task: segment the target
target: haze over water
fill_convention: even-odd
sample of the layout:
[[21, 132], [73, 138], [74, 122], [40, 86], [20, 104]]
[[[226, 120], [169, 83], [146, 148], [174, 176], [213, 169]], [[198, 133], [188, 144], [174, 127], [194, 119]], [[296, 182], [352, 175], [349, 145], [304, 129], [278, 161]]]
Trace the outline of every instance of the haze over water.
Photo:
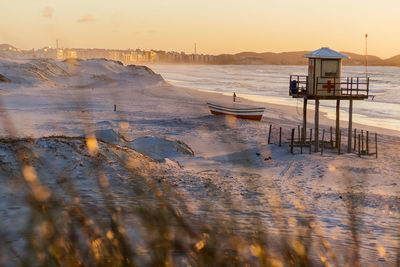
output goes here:
[[[248, 65], [151, 65], [152, 69], [163, 76], [165, 80], [174, 85], [202, 90], [231, 94], [235, 91], [238, 96], [267, 103], [274, 103], [294, 106], [298, 106], [299, 113], [302, 113], [302, 100], [293, 99], [288, 95], [289, 79], [290, 74], [306, 74], [307, 66]], [[354, 121], [362, 124], [381, 127], [400, 131], [400, 82], [400, 67], [368, 67], [368, 73], [370, 80], [370, 95], [376, 96], [363, 101], [354, 101]], [[365, 67], [357, 66], [344, 66], [342, 77], [365, 77]], [[328, 117], [335, 118], [335, 101], [321, 101], [321, 110], [328, 113]], [[340, 120], [347, 121], [348, 101], [342, 101], [341, 105], [342, 111]], [[314, 101], [310, 101], [311, 109]]]

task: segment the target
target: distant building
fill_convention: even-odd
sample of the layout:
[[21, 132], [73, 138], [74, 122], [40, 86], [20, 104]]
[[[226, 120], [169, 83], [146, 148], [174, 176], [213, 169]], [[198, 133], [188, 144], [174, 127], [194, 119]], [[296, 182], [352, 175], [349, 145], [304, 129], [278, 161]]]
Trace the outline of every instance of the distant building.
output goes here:
[[56, 59], [61, 60], [65, 59], [64, 58], [64, 53], [62, 49], [58, 49], [56, 53]]
[[145, 60], [145, 56], [144, 52], [139, 50], [138, 52], [137, 50], [137, 62], [144, 62]]
[[121, 52], [116, 50], [111, 50], [113, 51], [109, 51], [108, 54], [108, 58], [112, 60], [120, 61], [122, 60], [121, 56]]
[[150, 62], [155, 63], [153, 62], [158, 62], [159, 60], [158, 54], [154, 51], [150, 51]]
[[169, 51], [171, 52], [153, 50], [147, 51], [138, 49], [134, 50], [129, 49], [127, 50], [90, 49], [62, 49], [46, 47], [36, 50], [35, 49], [29, 50], [21, 50], [8, 45], [0, 45], [0, 56], [19, 58], [17, 57], [44, 58], [48, 58], [60, 60], [71, 58], [89, 59], [96, 58], [102, 58], [124, 62], [124, 64], [149, 63], [156, 63], [160, 62], [167, 63], [190, 64], [216, 64], [217, 57], [209, 55], [199, 54], [188, 54], [181, 52]]
[[122, 61], [125, 63], [130, 63], [132, 61], [131, 58], [131, 53], [122, 53]]
[[64, 58], [67, 59], [72, 59], [70, 58], [74, 59], [78, 58], [77, 52], [73, 50], [66, 50], [64, 53]]

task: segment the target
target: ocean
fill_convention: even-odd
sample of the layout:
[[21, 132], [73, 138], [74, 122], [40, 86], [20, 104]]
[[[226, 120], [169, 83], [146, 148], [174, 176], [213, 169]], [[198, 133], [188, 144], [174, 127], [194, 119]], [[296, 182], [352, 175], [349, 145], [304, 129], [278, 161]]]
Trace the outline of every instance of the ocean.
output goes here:
[[[307, 66], [252, 65], [150, 65], [152, 69], [163, 76], [166, 81], [173, 85], [207, 91], [218, 92], [229, 95], [235, 93], [240, 97], [267, 103], [272, 103], [295, 106], [302, 112], [302, 100], [293, 99], [288, 95], [289, 85], [289, 75], [294, 74], [307, 74]], [[370, 96], [369, 100], [354, 101], [353, 120], [358, 123], [400, 131], [400, 67], [368, 67], [368, 75], [370, 79]], [[342, 77], [365, 77], [365, 66], [343, 66]], [[326, 112], [329, 118], [335, 119], [335, 101], [327, 100], [321, 101], [321, 112]], [[348, 117], [347, 113], [349, 101], [341, 101], [341, 120], [346, 121]], [[309, 107], [313, 109], [313, 101], [309, 101]]]

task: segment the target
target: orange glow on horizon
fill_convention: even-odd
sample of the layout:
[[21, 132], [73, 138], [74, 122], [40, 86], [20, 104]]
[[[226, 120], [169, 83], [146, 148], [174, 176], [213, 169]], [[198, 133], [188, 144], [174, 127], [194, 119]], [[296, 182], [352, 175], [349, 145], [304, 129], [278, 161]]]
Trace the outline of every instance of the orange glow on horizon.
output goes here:
[[364, 53], [364, 34], [369, 33], [368, 54], [386, 58], [399, 54], [400, 35], [396, 34], [400, 19], [397, 13], [400, 8], [400, 2], [396, 0], [385, 0], [385, 4], [369, 0], [355, 0], [351, 2], [339, 0], [328, 8], [325, 3], [316, 0], [300, 1], [294, 0], [278, 1], [268, 1], [250, 0], [245, 2], [237, 0], [202, 1], [152, 0], [137, 3], [120, 0], [114, 2], [89, 0], [84, 2], [73, 0], [48, 3], [28, 0], [18, 0], [6, 3], [0, 13], [4, 27], [0, 28], [0, 43], [7, 43], [23, 49], [40, 48], [47, 46], [55, 47], [57, 38], [61, 47], [67, 48], [152, 49], [193, 53], [195, 42], [199, 53], [212, 54], [235, 53], [246, 51], [263, 52], [276, 52], [313, 50], [323, 46], [327, 46], [339, 51]]

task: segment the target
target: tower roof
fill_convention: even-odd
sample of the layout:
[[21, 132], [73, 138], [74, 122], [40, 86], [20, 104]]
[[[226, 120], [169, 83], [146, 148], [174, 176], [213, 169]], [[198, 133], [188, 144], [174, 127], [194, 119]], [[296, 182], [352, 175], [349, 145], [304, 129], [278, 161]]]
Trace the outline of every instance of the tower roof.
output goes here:
[[319, 49], [312, 52], [306, 53], [308, 54], [303, 55], [303, 57], [308, 58], [317, 58], [336, 59], [346, 59], [350, 58], [348, 56], [335, 51], [327, 47], [323, 47]]

